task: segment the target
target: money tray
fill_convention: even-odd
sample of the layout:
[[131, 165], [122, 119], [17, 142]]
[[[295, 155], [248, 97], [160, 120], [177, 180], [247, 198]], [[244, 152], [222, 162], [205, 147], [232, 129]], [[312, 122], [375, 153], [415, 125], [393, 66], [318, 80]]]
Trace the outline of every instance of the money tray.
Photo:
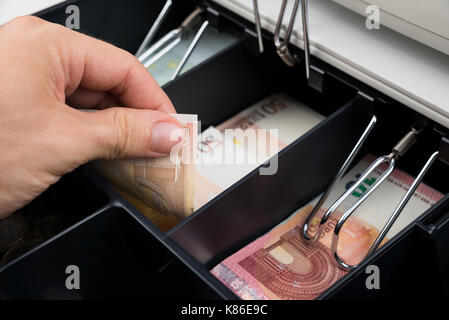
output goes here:
[[[223, 121], [253, 103], [274, 92], [285, 92], [327, 116], [325, 120], [279, 153], [278, 174], [269, 176], [259, 175], [256, 169], [168, 232], [162, 232], [116, 192], [87, 165], [66, 176], [45, 193], [52, 201], [35, 200], [23, 210], [35, 211], [58, 210], [70, 217], [69, 223], [54, 236], [0, 268], [0, 299], [23, 299], [155, 298], [232, 299], [238, 298], [208, 271], [220, 261], [264, 233], [287, 217], [294, 211], [325, 190], [362, 132], [373, 112], [378, 116], [378, 125], [360, 155], [368, 151], [377, 155], [388, 153], [397, 140], [416, 122], [435, 127], [434, 133], [426, 134], [399, 163], [399, 168], [415, 176], [427, 157], [437, 148], [439, 134], [448, 135], [447, 128], [439, 126], [423, 116], [319, 60], [314, 59], [310, 82], [305, 81], [303, 64], [293, 68], [285, 66], [273, 48], [271, 33], [264, 33], [265, 54], [259, 54], [253, 25], [218, 5], [205, 1], [187, 1], [175, 0], [172, 9], [158, 32], [159, 36], [177, 27], [196, 6], [203, 6], [213, 27], [238, 36], [240, 40], [163, 87], [180, 113], [197, 113], [204, 129]], [[423, 181], [447, 195], [382, 247], [366, 261], [348, 274], [321, 295], [319, 299], [366, 299], [415, 297], [416, 292], [425, 292], [428, 298], [449, 297], [449, 199], [446, 167], [438, 162]], [[65, 8], [70, 4], [78, 5], [82, 14], [81, 32], [100, 38], [134, 53], [163, 6], [164, 0], [130, 0], [125, 2], [116, 0], [79, 0], [65, 2], [38, 13], [44, 19], [64, 25], [66, 17]], [[382, 270], [382, 286], [380, 290], [367, 290], [365, 268], [374, 263]], [[71, 265], [79, 266], [83, 284], [80, 290], [66, 290], [66, 268]]]

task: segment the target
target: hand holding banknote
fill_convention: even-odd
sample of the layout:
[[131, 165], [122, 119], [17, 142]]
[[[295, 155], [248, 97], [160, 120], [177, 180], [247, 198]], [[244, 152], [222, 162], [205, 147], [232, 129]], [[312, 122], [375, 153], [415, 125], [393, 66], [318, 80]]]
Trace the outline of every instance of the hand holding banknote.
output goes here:
[[[60, 176], [90, 160], [100, 158], [149, 157], [166, 155], [178, 141], [171, 133], [183, 127], [181, 123], [167, 113], [175, 112], [173, 105], [145, 68], [128, 52], [101, 41], [34, 17], [20, 17], [0, 27], [0, 134], [0, 149], [3, 155], [0, 159], [0, 218], [4, 218], [29, 202], [58, 180]], [[79, 107], [105, 109], [97, 112], [82, 112], [68, 105]]]
[[[193, 131], [187, 130], [183, 153], [189, 155], [195, 162], [185, 163], [176, 170], [176, 165], [170, 164], [169, 157], [158, 160], [147, 160], [97, 161], [95, 165], [99, 172], [121, 192], [123, 196], [148, 218], [162, 229], [167, 230], [235, 183], [324, 119], [324, 117], [298, 101], [284, 94], [272, 94], [240, 112], [220, 125], [206, 129], [197, 137], [196, 115], [176, 115], [185, 128], [190, 127]], [[176, 172], [189, 174], [180, 174], [176, 180]], [[167, 174], [171, 169], [172, 175]]]
[[[183, 218], [191, 214], [194, 210], [194, 191], [195, 167], [194, 163], [197, 132], [197, 115], [173, 114], [172, 116], [181, 122], [183, 139], [173, 147], [169, 155], [164, 157], [117, 160], [98, 160], [93, 164], [96, 168], [106, 179], [120, 190], [133, 197], [139, 199], [145, 204], [158, 213]], [[128, 199], [135, 204], [135, 200]]]

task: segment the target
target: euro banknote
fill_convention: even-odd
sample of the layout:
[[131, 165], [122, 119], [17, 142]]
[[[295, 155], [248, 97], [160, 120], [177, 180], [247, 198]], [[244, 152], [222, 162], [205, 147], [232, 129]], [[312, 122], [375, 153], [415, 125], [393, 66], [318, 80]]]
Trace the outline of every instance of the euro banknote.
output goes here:
[[[245, 131], [249, 130], [254, 131], [257, 137], [261, 133], [267, 133], [265, 141], [257, 139], [258, 143], [265, 143], [266, 147], [274, 143], [277, 147], [266, 153], [266, 159], [270, 157], [300, 137], [316, 125], [323, 121], [325, 117], [299, 101], [283, 93], [275, 93], [261, 100], [240, 112], [216, 127], [221, 132], [231, 129], [239, 129]], [[234, 143], [239, 144], [244, 144], [244, 140], [234, 137]], [[246, 147], [252, 147], [248, 143]], [[267, 151], [271, 148], [266, 148]]]
[[[363, 181], [339, 209], [335, 216], [328, 220], [317, 243], [308, 243], [302, 237], [301, 232], [305, 220], [317, 202], [318, 198], [298, 210], [282, 223], [264, 235], [232, 255], [213, 268], [211, 272], [242, 299], [315, 299], [347, 273], [336, 262], [331, 251], [332, 232], [341, 214], [364, 193], [386, 168], [381, 167]], [[337, 251], [344, 261], [350, 264], [358, 264], [365, 256], [396, 205], [411, 185], [413, 177], [396, 168], [392, 174], [371, 196], [346, 223], [341, 231]], [[422, 182], [381, 245], [383, 245], [430, 207], [444, 196]], [[318, 222], [324, 212], [337, 197], [346, 190], [375, 159], [373, 155], [367, 155], [343, 177], [336, 189], [331, 194], [321, 209], [314, 223]], [[312, 233], [316, 232], [316, 227], [310, 229]]]
[[284, 94], [272, 94], [249, 107], [216, 127], [211, 127], [204, 131], [198, 139], [197, 162], [197, 171], [220, 189], [224, 190], [264, 163], [278, 152], [301, 136], [323, 120], [324, 116], [316, 112], [300, 102]]
[[183, 124], [184, 138], [182, 142], [175, 147], [173, 154], [167, 157], [143, 159], [109, 160], [98, 160], [93, 163], [98, 172], [104, 176], [107, 180], [123, 192], [130, 195], [129, 199], [138, 198], [146, 205], [160, 214], [171, 215], [182, 219], [191, 214], [194, 210], [195, 167], [194, 163], [196, 148], [196, 141], [198, 132], [196, 115], [174, 114], [173, 116]]
[[[279, 151], [323, 120], [323, 116], [296, 100], [284, 94], [273, 94], [252, 105], [216, 127], [210, 127], [197, 136], [191, 135], [191, 142], [183, 150], [195, 145], [192, 151], [195, 161], [188, 165], [184, 164], [179, 168], [179, 176], [176, 180], [176, 168], [169, 158], [110, 161], [96, 161], [95, 166], [104, 177], [119, 189], [123, 196], [148, 218], [165, 231], [194, 211], [198, 209], [262, 164]], [[177, 115], [180, 121], [187, 124], [192, 123], [192, 132], [196, 132], [196, 122], [185, 115]]]

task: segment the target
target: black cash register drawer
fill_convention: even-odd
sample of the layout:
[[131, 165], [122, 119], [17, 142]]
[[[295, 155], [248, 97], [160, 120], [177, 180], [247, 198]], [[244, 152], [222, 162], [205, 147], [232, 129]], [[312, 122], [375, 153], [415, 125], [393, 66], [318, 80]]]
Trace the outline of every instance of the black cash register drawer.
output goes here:
[[[159, 32], [159, 36], [177, 27], [197, 5], [204, 6], [212, 27], [238, 35], [238, 41], [163, 87], [180, 113], [197, 113], [203, 128], [220, 123], [255, 102], [274, 92], [284, 92], [325, 115], [326, 119], [279, 153], [277, 174], [269, 176], [259, 175], [256, 169], [172, 229], [163, 233], [117, 193], [87, 165], [64, 178], [44, 194], [18, 213], [58, 210], [71, 218], [56, 233], [24, 254], [11, 257], [0, 269], [0, 299], [57, 299], [124, 298], [162, 298], [233, 299], [238, 298], [208, 271], [218, 263], [273, 227], [323, 191], [335, 175], [367, 124], [372, 111], [378, 116], [378, 124], [360, 154], [368, 152], [378, 155], [389, 153], [392, 147], [417, 120], [433, 128], [433, 122], [318, 60], [312, 62], [324, 72], [313, 80], [312, 87], [306, 82], [302, 66], [291, 68], [284, 65], [275, 52], [269, 34], [265, 34], [265, 54], [257, 53], [257, 41], [251, 31], [252, 25], [214, 3], [177, 0]], [[335, 284], [319, 297], [323, 299], [366, 299], [415, 297], [417, 292], [426, 292], [426, 298], [449, 297], [449, 186], [446, 179], [448, 168], [438, 161], [423, 181], [447, 195], [391, 240], [366, 261]], [[80, 0], [67, 2], [39, 13], [44, 19], [64, 24], [66, 17], [65, 9], [68, 4], [78, 4], [81, 14], [81, 31], [105, 40], [134, 53], [163, 6], [165, 0], [95, 1]], [[415, 176], [438, 144], [437, 135], [430, 129], [399, 163], [399, 168]], [[375, 263], [381, 270], [381, 290], [367, 290], [365, 268]], [[82, 273], [80, 290], [68, 290], [65, 285], [68, 265], [77, 265]], [[63, 198], [54, 195], [63, 192]]]

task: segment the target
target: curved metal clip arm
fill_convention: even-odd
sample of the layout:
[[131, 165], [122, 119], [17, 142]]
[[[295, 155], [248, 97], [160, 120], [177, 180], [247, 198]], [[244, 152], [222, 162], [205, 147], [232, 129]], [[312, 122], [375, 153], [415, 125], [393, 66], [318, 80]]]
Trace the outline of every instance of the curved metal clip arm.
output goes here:
[[264, 52], [263, 38], [262, 35], [260, 19], [260, 15], [258, 5], [258, 0], [253, 0], [253, 5], [255, 21], [257, 36], [258, 36], [258, 40], [259, 52], [262, 53]]
[[[287, 0], [283, 0], [281, 7], [279, 16], [274, 33], [274, 41], [278, 54], [285, 63], [290, 67], [295, 65], [298, 61], [297, 57], [292, 54], [288, 48], [289, 43], [299, 5], [299, 0], [295, 0], [293, 8], [284, 39], [281, 42], [280, 35], [282, 24], [287, 2]], [[310, 76], [310, 47], [309, 40], [308, 7], [308, 0], [301, 0], [302, 22], [303, 30], [304, 48], [305, 60], [306, 76], [308, 80]]]
[[157, 61], [163, 56], [177, 45], [181, 40], [182, 35], [180, 29], [175, 29], [168, 33], [149, 48], [137, 59], [144, 64], [145, 68], [147, 68], [151, 65]]
[[303, 37], [304, 45], [305, 60], [306, 78], [309, 79], [310, 77], [310, 53], [309, 34], [309, 25], [308, 20], [309, 22], [308, 11], [308, 4], [307, 0], [301, 0], [302, 12]]
[[[171, 31], [164, 36], [145, 51], [138, 56], [138, 60], [144, 64], [145, 68], [147, 68], [158, 60], [177, 45], [187, 33], [193, 31], [201, 19], [201, 16], [204, 10], [201, 8], [197, 8], [184, 20], [180, 27]], [[203, 32], [205, 27], [200, 27], [200, 37]], [[195, 40], [192, 51], [198, 40], [195, 36]], [[191, 51], [187, 54], [187, 59], [191, 52]]]
[[141, 44], [138, 49], [135, 55], [137, 57], [138, 57], [143, 53], [145, 49], [151, 42], [158, 30], [166, 16], [169, 10], [172, 5], [172, 0], [167, 0], [165, 4], [160, 13]]
[[274, 33], [274, 43], [276, 47], [278, 54], [285, 63], [289, 66], [294, 66], [297, 61], [296, 57], [292, 55], [288, 48], [288, 46], [293, 29], [293, 27], [298, 9], [299, 5], [299, 0], [295, 0], [289, 23], [286, 32], [284, 39], [281, 42], [280, 34], [284, 15], [287, 3], [287, 0], [283, 0], [282, 2], [279, 16]]
[[352, 208], [345, 213], [340, 219], [335, 227], [332, 242], [332, 250], [335, 258], [340, 266], [347, 270], [353, 269], [360, 265], [361, 263], [375, 252], [385, 237], [400, 214], [416, 190], [423, 178], [434, 162], [438, 157], [439, 153], [438, 151], [433, 153], [419, 173], [406, 193], [400, 201], [379, 234], [368, 252], [362, 260], [362, 261], [355, 265], [351, 265], [345, 262], [339, 255], [337, 251], [338, 246], [339, 234], [344, 224], [351, 215], [355, 209], [351, 211]]
[[183, 57], [171, 78], [171, 80], [173, 80], [177, 78], [185, 64], [189, 58], [199, 41], [209, 23], [208, 19], [202, 23], [202, 24], [200, 28], [192, 41], [189, 46]]
[[[332, 241], [332, 249], [335, 259], [342, 268], [349, 270], [357, 267], [360, 263], [356, 265], [351, 265], [345, 262], [338, 254], [338, 246], [339, 234], [345, 223], [354, 212], [385, 180], [393, 171], [396, 164], [396, 160], [406, 152], [416, 141], [417, 137], [422, 130], [413, 129], [405, 135], [393, 149], [390, 154], [377, 158], [361, 176], [330, 208], [323, 217], [321, 223], [325, 223], [327, 220], [346, 199], [374, 170], [384, 163], [389, 163], [388, 167], [381, 175], [375, 183], [342, 215], [334, 229]], [[436, 152], [429, 160], [421, 171], [404, 197], [403, 197], [377, 238], [367, 254], [363, 260], [375, 251], [410, 198], [413, 194], [428, 169], [438, 155]]]
[[319, 224], [318, 231], [312, 236], [309, 235], [309, 230], [312, 222], [314, 218], [321, 208], [326, 200], [345, 173], [353, 161], [355, 157], [361, 148], [377, 122], [377, 118], [374, 114], [366, 128], [342, 166], [334, 179], [327, 189], [321, 197], [307, 218], [305, 222], [302, 230], [303, 238], [309, 242], [313, 242], [317, 241], [322, 231], [324, 224], [330, 216], [329, 212], [328, 215], [324, 222]]

